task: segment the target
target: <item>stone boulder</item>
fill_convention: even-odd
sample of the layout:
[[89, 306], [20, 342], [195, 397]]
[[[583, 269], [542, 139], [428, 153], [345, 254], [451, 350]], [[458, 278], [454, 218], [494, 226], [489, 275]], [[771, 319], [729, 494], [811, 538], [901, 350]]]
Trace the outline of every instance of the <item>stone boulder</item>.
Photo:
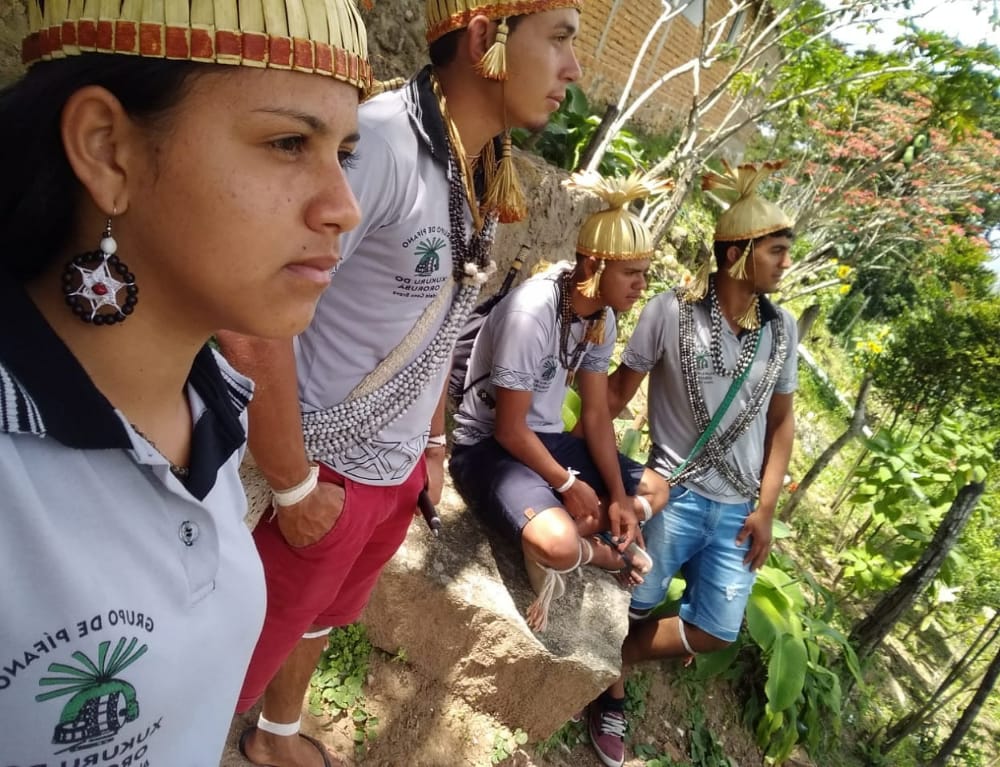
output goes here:
[[615, 680], [620, 672], [620, 648], [627, 630], [628, 594], [611, 575], [589, 567], [568, 576], [566, 594], [552, 604], [547, 632], [535, 635], [522, 617], [535, 596], [526, 577], [519, 548], [492, 534], [467, 508], [449, 485], [438, 510], [443, 522], [440, 537], [434, 538], [421, 518], [416, 518], [403, 545], [385, 569], [362, 619], [374, 644], [389, 653], [401, 652], [424, 675], [443, 682], [475, 709], [492, 714], [512, 729], [520, 728], [535, 738], [546, 738]]
[[27, 7], [24, 0], [0, 0], [0, 87], [17, 79], [23, 73], [23, 67], [21, 63], [21, 43], [27, 32]]

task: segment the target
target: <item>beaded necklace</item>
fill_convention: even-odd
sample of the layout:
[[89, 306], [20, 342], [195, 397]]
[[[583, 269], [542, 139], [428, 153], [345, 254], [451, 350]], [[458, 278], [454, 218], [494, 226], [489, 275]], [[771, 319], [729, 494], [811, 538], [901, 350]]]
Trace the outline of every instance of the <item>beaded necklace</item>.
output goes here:
[[713, 371], [718, 377], [737, 378], [752, 361], [761, 330], [759, 301], [755, 303], [757, 319], [754, 330], [750, 331], [739, 338], [741, 348], [736, 366], [730, 370], [725, 367], [722, 350], [722, 333], [723, 317], [718, 297], [714, 279], [709, 282], [710, 312], [710, 330], [711, 334], [710, 353]]
[[[190, 473], [189, 467], [179, 465], [174, 463], [167, 458], [170, 471], [174, 476], [183, 481], [189, 477]], [[165, 458], [165, 454], [161, 451], [153, 440], [149, 438], [146, 434], [133, 424], [131, 424], [134, 431], [154, 448], [158, 452]]]
[[[745, 498], [754, 498], [758, 495], [759, 478], [745, 476], [728, 461], [737, 441], [751, 426], [774, 388], [788, 353], [788, 337], [781, 319], [767, 323], [772, 335], [771, 349], [764, 372], [751, 391], [746, 404], [733, 421], [722, 433], [716, 432], [703, 447], [702, 452], [687, 465], [671, 482], [678, 484], [704, 476], [714, 471], [725, 479], [735, 491]], [[694, 306], [684, 298], [681, 289], [677, 289], [679, 329], [680, 363], [689, 404], [699, 431], [704, 432], [711, 420], [699, 382], [695, 338]], [[757, 347], [755, 341], [750, 350]], [[717, 343], [713, 337], [713, 346]]]
[[571, 386], [582, 357], [588, 345], [586, 328], [571, 353], [569, 349], [571, 334], [571, 328], [575, 314], [572, 307], [572, 270], [561, 273], [557, 281], [559, 293], [560, 325], [560, 336], [559, 359], [562, 366], [567, 372], [566, 384]]
[[450, 117], [446, 100], [436, 75], [432, 71], [430, 78], [433, 92], [437, 100], [443, 121], [447, 130], [453, 164], [453, 168], [459, 173], [463, 186], [466, 201], [473, 218], [474, 227], [476, 231], [480, 230], [483, 224], [480, 208], [475, 191], [474, 166], [478, 161], [480, 155], [475, 155], [471, 163], [465, 151], [464, 146], [456, 126]]

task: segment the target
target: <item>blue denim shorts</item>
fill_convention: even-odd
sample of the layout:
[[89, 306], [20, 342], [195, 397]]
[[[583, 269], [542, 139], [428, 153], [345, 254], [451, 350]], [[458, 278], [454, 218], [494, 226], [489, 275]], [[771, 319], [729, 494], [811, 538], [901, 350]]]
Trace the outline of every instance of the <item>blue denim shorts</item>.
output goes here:
[[738, 635], [747, 601], [756, 576], [743, 561], [750, 547], [749, 537], [741, 547], [734, 542], [753, 506], [752, 502], [724, 503], [711, 500], [683, 486], [673, 486], [667, 507], [643, 526], [643, 534], [648, 551], [654, 562], [654, 568], [634, 590], [631, 605], [633, 609], [650, 609], [662, 602], [673, 575], [683, 573], [687, 585], [683, 595], [679, 614], [681, 619], [722, 640], [733, 642]]

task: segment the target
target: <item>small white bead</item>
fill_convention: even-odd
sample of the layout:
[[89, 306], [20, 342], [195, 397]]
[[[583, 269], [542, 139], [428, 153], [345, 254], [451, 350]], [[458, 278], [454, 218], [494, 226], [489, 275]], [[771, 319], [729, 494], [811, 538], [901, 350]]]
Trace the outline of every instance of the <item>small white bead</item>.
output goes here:
[[101, 239], [100, 244], [100, 248], [102, 252], [108, 255], [113, 255], [117, 250], [117, 242], [112, 236], [106, 236]]

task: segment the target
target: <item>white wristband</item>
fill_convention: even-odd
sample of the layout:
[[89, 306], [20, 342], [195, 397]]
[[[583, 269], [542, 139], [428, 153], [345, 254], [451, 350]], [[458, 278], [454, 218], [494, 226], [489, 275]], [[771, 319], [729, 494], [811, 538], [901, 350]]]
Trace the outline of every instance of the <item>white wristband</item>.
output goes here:
[[636, 495], [635, 497], [643, 511], [644, 517], [643, 522], [648, 522], [651, 518], [653, 514], [651, 506], [646, 498], [641, 495]]
[[440, 434], [438, 435], [433, 435], [428, 437], [427, 443], [427, 447], [447, 447], [447, 438], [445, 434]]
[[309, 472], [307, 476], [303, 481], [291, 488], [282, 491], [272, 490], [272, 496], [275, 507], [285, 507], [294, 505], [301, 502], [315, 490], [318, 484], [319, 466], [314, 464], [310, 466]]
[[561, 494], [569, 490], [573, 485], [579, 472], [567, 466], [567, 470], [569, 474], [568, 479], [560, 486], [554, 489], [556, 492]]

